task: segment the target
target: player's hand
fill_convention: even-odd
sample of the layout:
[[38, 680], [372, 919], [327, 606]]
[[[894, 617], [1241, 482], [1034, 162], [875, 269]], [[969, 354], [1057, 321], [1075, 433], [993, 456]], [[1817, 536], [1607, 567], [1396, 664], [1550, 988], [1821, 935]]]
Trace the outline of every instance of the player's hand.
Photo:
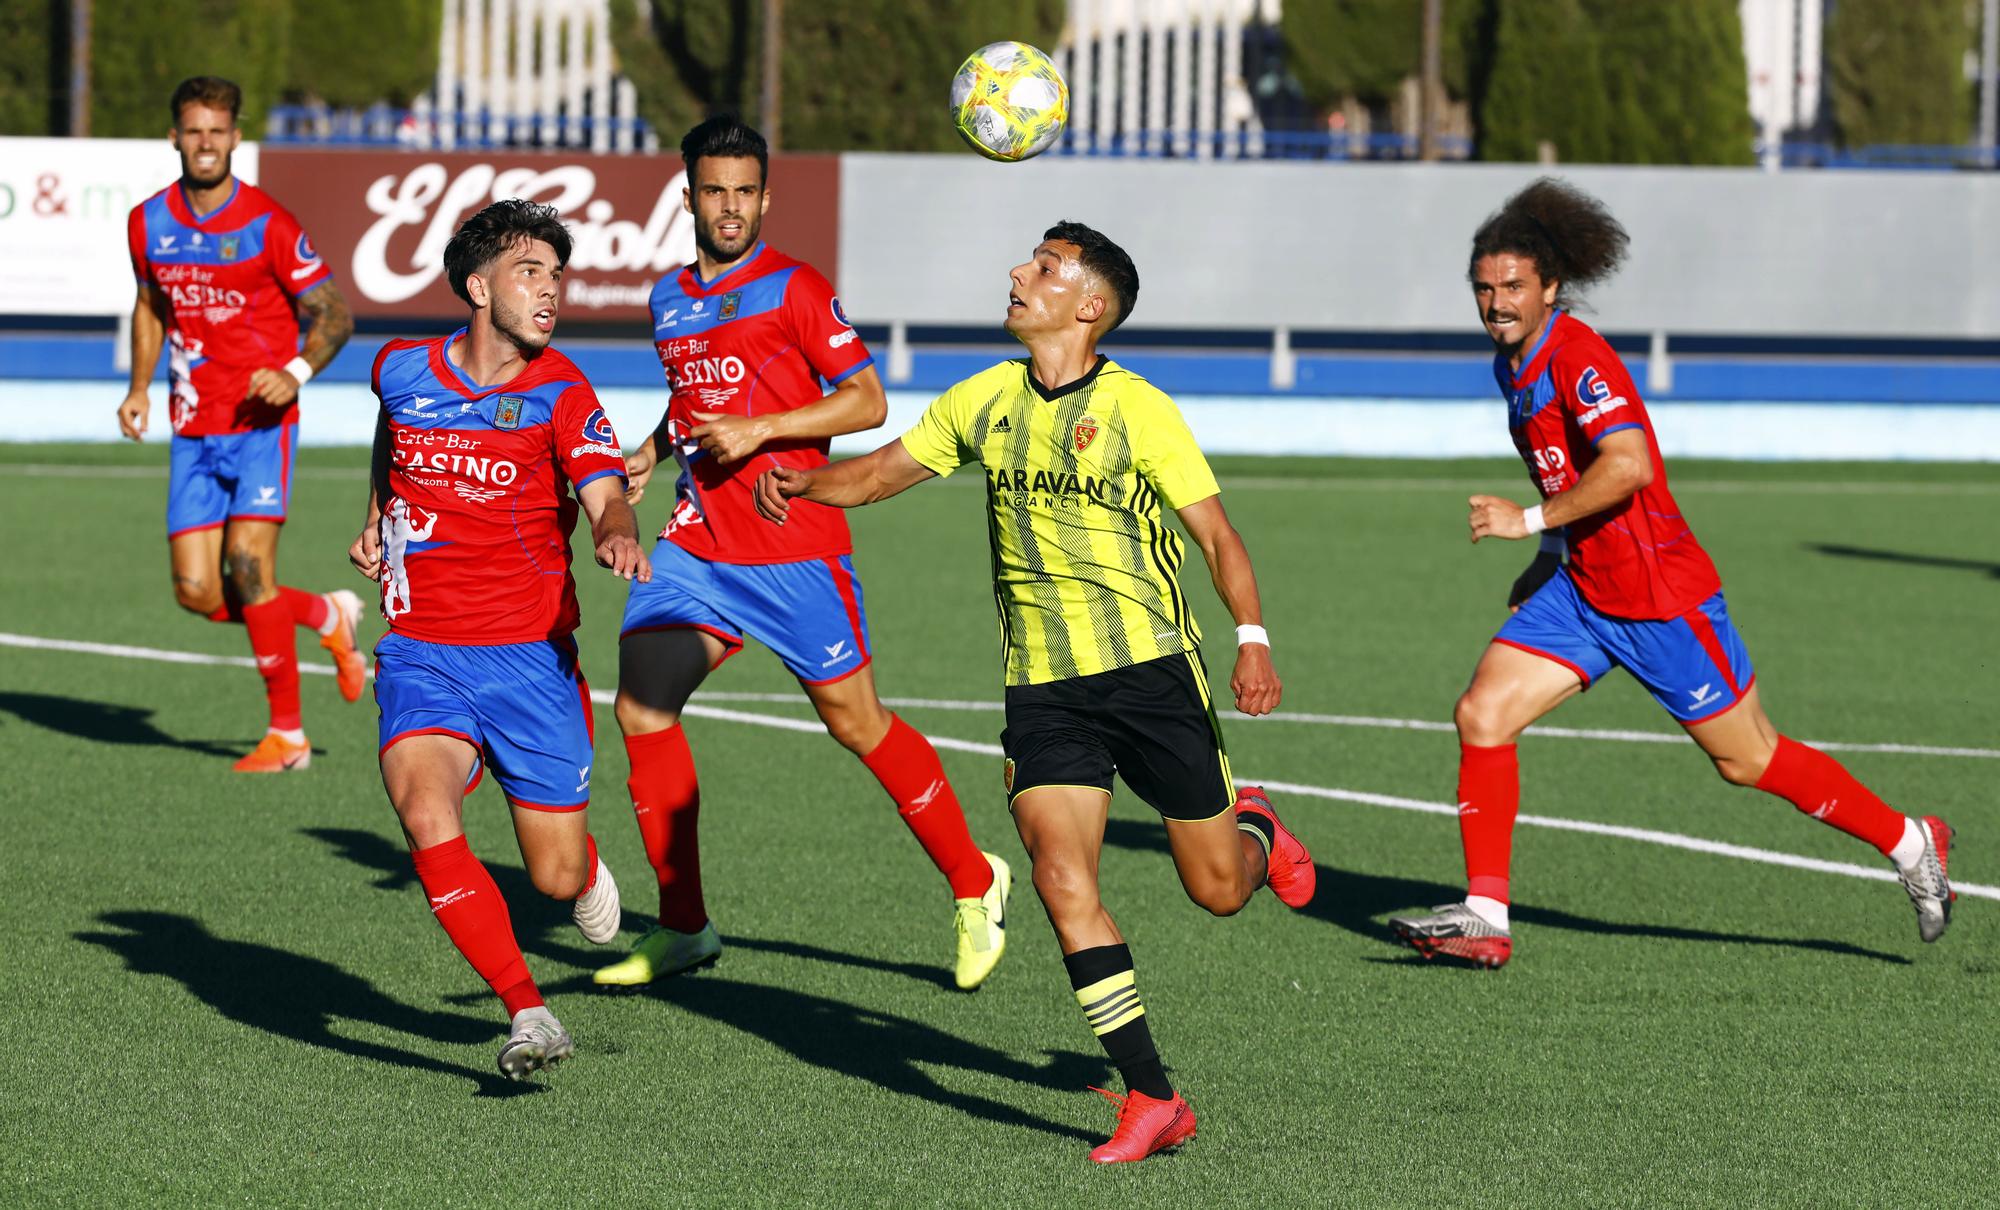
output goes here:
[[286, 370], [261, 367], [253, 371], [249, 380], [248, 396], [273, 407], [287, 407], [297, 399], [300, 384]]
[[809, 472], [793, 468], [780, 466], [766, 471], [758, 477], [754, 491], [755, 504], [760, 514], [773, 523], [783, 526], [789, 516], [789, 499], [805, 494], [810, 488], [812, 476]]
[[148, 391], [140, 390], [129, 394], [117, 409], [117, 414], [120, 430], [123, 436], [136, 442], [143, 440], [149, 424], [150, 400]]
[[625, 465], [627, 486], [625, 496], [628, 503], [636, 506], [643, 497], [645, 488], [659, 461], [654, 438], [649, 438], [625, 458]]
[[738, 462], [754, 454], [772, 435], [768, 419], [695, 411], [690, 414], [698, 422], [689, 435], [699, 443], [701, 449], [725, 464]]
[[1247, 643], [1239, 646], [1231, 684], [1238, 712], [1254, 716], [1268, 714], [1276, 709], [1281, 699], [1282, 684], [1273, 667], [1269, 646], [1261, 643]]
[[382, 568], [380, 528], [378, 524], [370, 523], [363, 528], [349, 548], [348, 557], [351, 564], [365, 577], [371, 580], [379, 580]]
[[1485, 536], [1509, 539], [1521, 539], [1529, 536], [1521, 507], [1503, 498], [1484, 495], [1474, 495], [1469, 498], [1470, 512], [1468, 520], [1473, 544]]
[[1513, 583], [1509, 593], [1508, 606], [1510, 614], [1515, 612], [1546, 583], [1561, 568], [1562, 560], [1554, 554], [1545, 551], [1540, 553]]
[[595, 554], [597, 563], [623, 579], [649, 583], [652, 577], [652, 569], [649, 559], [635, 538], [626, 534], [613, 534], [597, 544]]

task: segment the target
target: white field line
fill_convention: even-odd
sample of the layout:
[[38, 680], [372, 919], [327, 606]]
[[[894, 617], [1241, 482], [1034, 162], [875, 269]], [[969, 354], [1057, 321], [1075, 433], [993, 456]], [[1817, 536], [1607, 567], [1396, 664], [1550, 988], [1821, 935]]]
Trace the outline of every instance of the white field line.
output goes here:
[[[1643, 842], [1689, 851], [1791, 868], [1878, 881], [1896, 881], [1893, 870], [1830, 861], [1662, 831], [1522, 813], [1519, 824]], [[184, 664], [255, 667], [251, 658], [42, 638], [0, 632], [0, 645]], [[1456, 805], [1389, 795], [1240, 776], [1237, 784], [1254, 784], [1282, 793], [1456, 818]], [[692, 704], [684, 709], [685, 715], [804, 733], [825, 733], [819, 722]], [[929, 740], [938, 748], [996, 757], [1004, 755], [999, 745], [930, 735]], [[2000, 900], [2000, 886], [1955, 882], [1953, 887], [1963, 896]], [[331, 665], [301, 663], [301, 671], [331, 676]], [[608, 706], [616, 696], [607, 690], [593, 690], [592, 701]], [[781, 695], [758, 695], [757, 701]]]
[[[1933, 482], [1901, 480], [1868, 481], [1687, 479], [1675, 482], [1676, 492], [1769, 495], [1916, 495], [1947, 496], [2000, 494], [2000, 468], [1996, 468], [1996, 481]], [[1363, 477], [1222, 475], [1224, 489], [1259, 491], [1479, 491], [1514, 482], [1519, 476], [1504, 472], [1483, 478]], [[42, 478], [84, 478], [165, 479], [168, 469], [162, 465], [109, 465], [26, 463], [0, 463], [0, 475]], [[294, 479], [358, 481], [366, 479], [366, 468], [296, 467], [293, 472]], [[976, 482], [976, 477], [957, 477], [944, 481], [944, 487]]]
[[[1290, 712], [1279, 712], [1255, 718], [1231, 716], [1232, 724], [1290, 723], [1450, 733], [1456, 731], [1452, 723], [1432, 720]], [[2000, 760], [2000, 749], [1931, 746], [1894, 743], [1871, 743], [1809, 739], [1800, 741], [1825, 751], [1879, 753]], [[1539, 737], [1659, 744], [1693, 744], [1687, 734], [1628, 730], [1581, 729], [1533, 726], [1525, 733]], [[983, 712], [1001, 712], [1003, 703], [991, 701], [909, 698], [883, 698], [884, 704], [896, 708]], [[803, 704], [805, 699], [798, 693], [722, 693], [700, 692], [696, 700]]]

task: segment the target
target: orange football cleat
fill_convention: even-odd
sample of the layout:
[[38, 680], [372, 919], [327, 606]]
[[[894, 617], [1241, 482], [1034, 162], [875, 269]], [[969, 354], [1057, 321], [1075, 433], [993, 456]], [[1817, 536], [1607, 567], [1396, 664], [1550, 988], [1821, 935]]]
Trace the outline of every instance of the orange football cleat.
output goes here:
[[279, 734], [267, 732], [255, 749], [235, 763], [233, 771], [245, 773], [276, 773], [306, 769], [310, 764], [311, 748], [309, 741], [295, 745], [288, 742]]
[[1092, 1151], [1089, 1156], [1093, 1162], [1103, 1164], [1139, 1161], [1157, 1153], [1174, 1150], [1196, 1136], [1196, 1119], [1186, 1101], [1177, 1093], [1169, 1100], [1159, 1100], [1136, 1091], [1121, 1096], [1104, 1089], [1092, 1087], [1119, 1107], [1119, 1122], [1112, 1138]]
[[347, 590], [337, 590], [324, 595], [336, 617], [333, 630], [320, 638], [320, 645], [332, 655], [335, 665], [337, 686], [342, 697], [349, 702], [358, 701], [366, 680], [367, 660], [358, 650], [358, 625], [363, 609], [359, 596]]
[[1268, 820], [1273, 836], [1267, 871], [1267, 885], [1285, 905], [1297, 910], [1309, 903], [1315, 893], [1317, 872], [1309, 851], [1280, 821], [1265, 791], [1261, 787], [1247, 786], [1239, 792], [1236, 808], [1239, 815], [1253, 814]]

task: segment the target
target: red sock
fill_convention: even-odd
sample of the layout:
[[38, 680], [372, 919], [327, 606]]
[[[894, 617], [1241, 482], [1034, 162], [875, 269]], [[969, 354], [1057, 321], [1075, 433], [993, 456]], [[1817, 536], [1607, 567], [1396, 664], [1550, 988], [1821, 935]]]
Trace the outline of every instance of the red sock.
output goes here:
[[1887, 856], [1904, 834], [1905, 818], [1883, 802], [1833, 758], [1814, 748], [1780, 735], [1773, 757], [1755, 787], [1791, 802], [1797, 809], [1869, 844]]
[[208, 619], [214, 622], [227, 624], [232, 623], [242, 623], [244, 619], [241, 607], [230, 603], [226, 602], [206, 615]]
[[1459, 820], [1470, 894], [1509, 903], [1509, 871], [1511, 855], [1511, 837], [1519, 807], [1519, 778], [1516, 745], [1481, 747], [1462, 743], [1458, 786]]
[[946, 876], [955, 898], [977, 898], [992, 886], [993, 870], [970, 837], [964, 815], [931, 743], [893, 713], [890, 729], [881, 742], [861, 759], [897, 804], [899, 814], [940, 871]]
[[466, 960], [500, 997], [510, 1017], [524, 1009], [541, 1006], [544, 1001], [531, 976], [511, 928], [511, 919], [505, 902], [486, 868], [477, 860], [462, 835], [437, 845], [411, 852], [415, 868], [437, 919]]
[[287, 604], [293, 621], [298, 626], [318, 631], [328, 620], [331, 606], [325, 596], [280, 585], [277, 590], [280, 599]]
[[631, 769], [628, 785], [649, 863], [655, 868], [660, 888], [660, 922], [663, 927], [685, 933], [698, 932], [708, 921], [702, 890], [698, 842], [699, 787], [692, 757], [683, 729], [678, 725], [662, 731], [624, 738]]
[[270, 708], [270, 727], [279, 730], [295, 730], [301, 728], [300, 686], [292, 610], [281, 597], [256, 605], [244, 606], [242, 614], [258, 669], [265, 681]]
[[598, 852], [594, 837], [586, 832], [586, 860], [587, 872], [586, 880], [578, 893], [578, 897], [588, 893], [592, 888], [597, 880], [598, 870]]

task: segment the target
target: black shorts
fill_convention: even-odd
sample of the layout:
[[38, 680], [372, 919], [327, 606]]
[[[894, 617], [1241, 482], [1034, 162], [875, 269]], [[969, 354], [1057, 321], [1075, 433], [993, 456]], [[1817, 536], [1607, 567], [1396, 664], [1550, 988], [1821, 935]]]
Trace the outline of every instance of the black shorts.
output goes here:
[[1235, 795], [1220, 731], [1209, 698], [1206, 676], [1197, 655], [1185, 652], [1098, 674], [1032, 685], [1005, 688], [1006, 727], [1002, 734], [1010, 805], [1022, 793], [1039, 787], [1074, 786], [1111, 790], [1114, 770], [1138, 796], [1166, 818], [1203, 821], [1233, 808]]

